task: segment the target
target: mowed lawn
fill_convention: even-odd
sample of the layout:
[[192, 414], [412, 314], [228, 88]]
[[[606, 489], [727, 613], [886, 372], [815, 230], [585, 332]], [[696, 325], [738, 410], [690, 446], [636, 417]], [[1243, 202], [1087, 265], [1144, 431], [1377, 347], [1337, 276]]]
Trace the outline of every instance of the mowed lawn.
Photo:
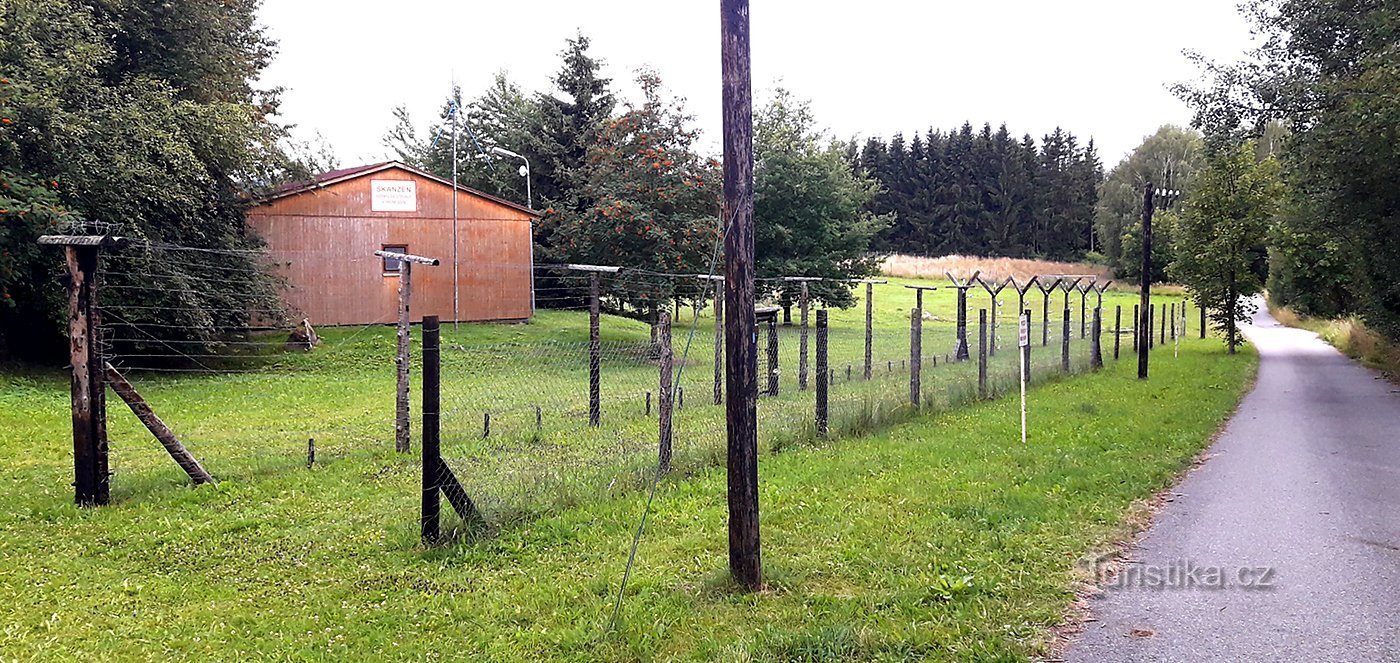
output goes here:
[[[760, 461], [766, 592], [738, 593], [727, 582], [724, 473], [714, 468], [661, 483], [617, 626], [609, 631], [609, 618], [645, 494], [616, 490], [453, 545], [424, 549], [416, 539], [418, 462], [391, 452], [378, 393], [393, 380], [382, 364], [354, 355], [301, 358], [281, 377], [262, 375], [151, 379], [152, 400], [178, 430], [197, 425], [207, 430], [204, 461], [223, 482], [218, 488], [183, 489], [158, 450], [133, 451], [155, 443], [134, 433], [119, 402], [110, 403], [118, 451], [141, 481], [115, 492], [115, 505], [88, 511], [71, 506], [65, 382], [55, 375], [10, 375], [0, 398], [0, 658], [80, 658], [602, 660], [827, 660], [911, 658], [1021, 659], [1043, 651], [1045, 629], [1059, 621], [1069, 602], [1073, 560], [1115, 534], [1130, 504], [1169, 483], [1233, 408], [1253, 371], [1253, 355], [1225, 356], [1214, 341], [1190, 340], [1175, 359], [1170, 346], [1154, 351], [1154, 379], [1144, 384], [1133, 378], [1131, 361], [1032, 390], [1031, 444], [1020, 446], [1016, 400], [1003, 399], [905, 423], [874, 435], [765, 455]], [[330, 443], [331, 454], [312, 471], [302, 467], [303, 424], [290, 420], [274, 449], [239, 434], [241, 422], [261, 433], [291, 408], [283, 398], [340, 430], [352, 424], [367, 430]], [[576, 314], [549, 314], [537, 327], [560, 335], [578, 329]], [[379, 353], [387, 336], [373, 330], [340, 346]], [[537, 333], [526, 327], [464, 330], [477, 335]], [[341, 396], [372, 391], [359, 402]]]

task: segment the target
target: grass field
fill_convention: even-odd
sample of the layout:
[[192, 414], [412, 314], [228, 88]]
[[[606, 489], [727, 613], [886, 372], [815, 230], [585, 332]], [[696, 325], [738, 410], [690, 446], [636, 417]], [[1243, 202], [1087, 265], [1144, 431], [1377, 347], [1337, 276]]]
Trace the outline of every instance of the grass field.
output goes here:
[[[968, 658], [1019, 658], [1038, 652], [1043, 631], [1063, 614], [1072, 559], [1112, 534], [1129, 503], [1161, 486], [1191, 457], [1237, 399], [1253, 361], [1222, 356], [1212, 342], [1186, 341], [1177, 360], [1169, 347], [1158, 349], [1153, 382], [1131, 380], [1126, 360], [1100, 374], [1054, 383], [1032, 393], [1032, 444], [1018, 446], [1014, 401], [1002, 400], [917, 419], [898, 412], [872, 423], [863, 389], [897, 393], [903, 375], [835, 387], [834, 400], [849, 394], [851, 430], [910, 419], [867, 438], [790, 445], [762, 459], [764, 535], [770, 591], [754, 596], [735, 594], [724, 579], [723, 481], [710, 449], [697, 449], [682, 476], [663, 482], [618, 631], [604, 632], [643, 495], [631, 485], [585, 483], [566, 500], [548, 499], [549, 482], [510, 496], [534, 495], [529, 518], [444, 548], [424, 549], [416, 540], [418, 462], [392, 453], [392, 334], [378, 329], [326, 331], [327, 345], [309, 355], [288, 355], [275, 369], [217, 376], [137, 374], [136, 384], [222, 483], [215, 489], [188, 490], [174, 466], [113, 399], [114, 506], [86, 511], [71, 506], [66, 380], [56, 373], [8, 373], [0, 390], [0, 537], [0, 656], [27, 658], [460, 658], [597, 660], [894, 658], [923, 654]], [[529, 326], [469, 326], [445, 334], [444, 345], [462, 347], [444, 366], [444, 397], [464, 411], [446, 425], [465, 482], [490, 459], [566, 478], [581, 472], [580, 456], [565, 443], [595, 444], [562, 415], [548, 439], [524, 445], [508, 425], [489, 441], [475, 434], [477, 392], [528, 403], [559, 392], [576, 401], [576, 356], [552, 353], [523, 362], [481, 361], [485, 348], [576, 346], [587, 328], [584, 316], [544, 312]], [[892, 283], [876, 293], [879, 339], [907, 357], [908, 291]], [[785, 383], [785, 395], [765, 403], [791, 419], [764, 419], [768, 429], [806, 424], [807, 407]], [[646, 326], [609, 317], [604, 340], [623, 345], [645, 341]], [[833, 364], [859, 360], [864, 333], [833, 334]], [[967, 366], [939, 366], [931, 390], [965, 391]], [[678, 425], [708, 430], [717, 407], [689, 405]], [[642, 384], [653, 367], [616, 367], [617, 384]], [[951, 320], [952, 293], [940, 290], [929, 302], [936, 318]], [[316, 436], [321, 463], [304, 468], [306, 437]], [[833, 315], [833, 328], [862, 319], [860, 307]], [[612, 428], [645, 430], [649, 422], [637, 413]], [[1059, 357], [1037, 351], [1036, 373], [1046, 374]], [[599, 463], [629, 473], [629, 454]], [[707, 369], [691, 393], [707, 403]], [[925, 338], [947, 332], [934, 321]]]

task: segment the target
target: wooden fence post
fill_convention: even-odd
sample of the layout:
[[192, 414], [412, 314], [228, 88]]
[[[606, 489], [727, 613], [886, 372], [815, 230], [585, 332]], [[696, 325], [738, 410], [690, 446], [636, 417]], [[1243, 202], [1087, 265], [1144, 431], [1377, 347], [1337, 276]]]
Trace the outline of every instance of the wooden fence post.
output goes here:
[[829, 400], [828, 335], [828, 311], [820, 308], [816, 313], [816, 384], [815, 423], [818, 436], [827, 437], [829, 430]]
[[1132, 349], [1134, 353], [1138, 353], [1140, 339], [1141, 335], [1142, 319], [1140, 315], [1140, 305], [1135, 304], [1133, 310], [1133, 324]]
[[377, 249], [373, 255], [388, 260], [395, 260], [399, 263], [398, 310], [396, 337], [396, 394], [395, 447], [398, 452], [405, 453], [410, 450], [411, 442], [410, 417], [410, 380], [411, 316], [410, 312], [413, 268], [415, 264], [434, 266], [440, 264], [438, 259]]
[[658, 399], [659, 421], [659, 471], [665, 473], [670, 471], [672, 454], [672, 415], [673, 407], [672, 376], [674, 356], [671, 340], [672, 333], [669, 313], [662, 311], [659, 317], [658, 328], [658, 344], [660, 348], [660, 361]]
[[810, 299], [808, 282], [803, 280], [800, 284], [800, 314], [799, 351], [798, 382], [799, 391], [806, 391], [808, 384], [808, 340], [809, 318], [809, 303]]
[[1103, 368], [1104, 364], [1102, 355], [1101, 336], [1101, 330], [1102, 322], [1101, 315], [1102, 309], [1096, 306], [1093, 310], [1093, 319], [1091, 327], [1091, 344], [1090, 348], [1091, 364], [1092, 368], [1096, 370]]
[[1070, 372], [1071, 365], [1070, 360], [1071, 313], [1070, 308], [1066, 306], [1063, 310], [1062, 333], [1062, 371], [1066, 373]]
[[873, 342], [873, 282], [866, 282], [864, 357], [864, 376], [868, 381], [872, 376]]
[[99, 293], [97, 269], [99, 258], [98, 246], [64, 246], [65, 257], [70, 279], [69, 298], [69, 323], [70, 357], [72, 369], [71, 391], [75, 473], [75, 502], [81, 506], [107, 505], [110, 500], [109, 446], [105, 433], [105, 394], [98, 300]]
[[769, 369], [767, 394], [774, 396], [779, 394], [780, 373], [777, 316], [775, 311], [768, 322], [767, 333], [767, 355]]
[[128, 242], [125, 238], [106, 236], [73, 236], [45, 235], [38, 239], [39, 245], [62, 246], [68, 275], [68, 329], [71, 372], [70, 391], [74, 457], [74, 500], [80, 506], [107, 505], [110, 500], [110, 479], [109, 448], [106, 430], [105, 362], [102, 351], [98, 266], [101, 249], [122, 247]]
[[395, 443], [396, 452], [405, 453], [410, 450], [411, 441], [409, 396], [410, 384], [410, 350], [411, 342], [410, 331], [411, 319], [410, 314], [412, 262], [401, 262], [399, 285], [398, 319], [396, 333], [396, 371], [397, 375], [396, 398]]
[[1121, 319], [1122, 309], [1121, 305], [1115, 305], [1115, 329], [1113, 357], [1116, 362], [1120, 358], [1121, 335]]
[[596, 427], [600, 426], [601, 410], [600, 378], [601, 368], [600, 309], [600, 289], [599, 276], [597, 272], [590, 272], [589, 332], [589, 427]]
[[1052, 286], [1050, 291], [1043, 291], [1044, 299], [1043, 299], [1042, 322], [1042, 346], [1048, 346], [1048, 338], [1049, 320], [1048, 316], [1049, 306], [1049, 299], [1055, 286]]
[[922, 311], [918, 307], [911, 309], [910, 373], [910, 402], [917, 409], [920, 405], [921, 384], [920, 386], [922, 359], [921, 345], [922, 327]]
[[[724, 295], [722, 291], [722, 287], [717, 285], [715, 289], [714, 304], [715, 323], [714, 328], [714, 362], [713, 385], [713, 404], [720, 405], [723, 401], [724, 349]], [[721, 280], [716, 282], [722, 284]]]
[[437, 315], [424, 316], [422, 327], [422, 345], [423, 365], [422, 388], [422, 497], [420, 514], [421, 538], [424, 543], [431, 544], [440, 541], [440, 492], [443, 473], [440, 444], [440, 323]]
[[1160, 306], [1161, 307], [1160, 336], [1159, 343], [1165, 344], [1167, 339], [1166, 334], [1169, 315], [1168, 316], [1167, 303], [1163, 302]]
[[955, 348], [953, 360], [957, 362], [965, 361], [970, 358], [967, 336], [967, 287], [957, 287], [957, 315]]
[[1173, 341], [1177, 339], [1176, 310], [1176, 304], [1174, 301], [1170, 306], [1170, 337]]
[[987, 340], [988, 336], [987, 321], [987, 309], [979, 309], [979, 340], [978, 363], [978, 381], [979, 397], [985, 400], [988, 396], [988, 349]]
[[1144, 310], [1146, 321], [1144, 332], [1144, 339], [1149, 350], [1155, 348], [1155, 307], [1149, 304]]
[[1080, 291], [1081, 296], [1080, 319], [1080, 338], [1083, 339], [1086, 335], [1086, 324], [1087, 320], [1086, 313], [1086, 305], [1087, 291], [1082, 289]]
[[1207, 334], [1207, 312], [1205, 306], [1198, 306], [1200, 322], [1199, 333], [1199, 339], [1205, 339]]

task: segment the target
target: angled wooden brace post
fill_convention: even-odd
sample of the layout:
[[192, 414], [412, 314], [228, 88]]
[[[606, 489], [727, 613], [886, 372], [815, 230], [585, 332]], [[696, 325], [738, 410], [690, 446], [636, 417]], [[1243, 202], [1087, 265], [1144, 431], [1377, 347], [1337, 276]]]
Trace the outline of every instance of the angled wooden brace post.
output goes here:
[[398, 287], [399, 301], [396, 339], [397, 343], [396, 358], [397, 383], [396, 388], [395, 445], [396, 451], [404, 453], [409, 452], [411, 439], [409, 394], [410, 348], [411, 341], [410, 330], [410, 308], [413, 264], [436, 266], [440, 264], [439, 259], [388, 251], [376, 250], [373, 255], [384, 259], [398, 261], [400, 282]]
[[186, 473], [195, 485], [216, 483], [214, 479], [191, 453], [187, 450], [174, 433], [155, 413], [151, 407], [123, 375], [109, 363], [104, 363], [104, 372], [106, 380], [113, 390], [127, 405], [138, 419], [162, 445], [172, 458]]

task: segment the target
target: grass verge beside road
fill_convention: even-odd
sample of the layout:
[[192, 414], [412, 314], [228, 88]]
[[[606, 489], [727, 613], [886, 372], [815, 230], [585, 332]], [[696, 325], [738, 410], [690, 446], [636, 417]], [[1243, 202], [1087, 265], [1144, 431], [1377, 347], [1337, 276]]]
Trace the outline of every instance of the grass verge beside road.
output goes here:
[[1276, 306], [1270, 301], [1269, 306], [1270, 313], [1282, 324], [1312, 331], [1345, 354], [1369, 367], [1382, 371], [1393, 381], [1400, 381], [1400, 346], [1388, 340], [1370, 329], [1356, 316], [1334, 319], [1315, 318], [1298, 314], [1286, 307]]
[[[1006, 398], [903, 424], [876, 435], [764, 456], [760, 462], [766, 592], [737, 593], [726, 578], [725, 482], [721, 468], [661, 485], [617, 630], [607, 632], [608, 618], [645, 495], [628, 493], [572, 507], [487, 538], [436, 549], [419, 547], [412, 523], [416, 461], [387, 452], [359, 455], [309, 471], [286, 471], [213, 489], [158, 491], [104, 509], [81, 511], [65, 503], [65, 487], [51, 485], [48, 497], [14, 494], [35, 484], [9, 469], [0, 528], [0, 653], [27, 658], [303, 658], [525, 660], [871, 660], [921, 657], [1016, 661], [1047, 651], [1048, 635], [1073, 600], [1073, 561], [1114, 536], [1133, 503], [1166, 486], [1189, 464], [1236, 404], [1255, 369], [1253, 353], [1227, 357], [1215, 341], [1189, 340], [1174, 359], [1170, 345], [1154, 350], [1152, 381], [1134, 380], [1134, 362], [1125, 359], [1097, 374], [1060, 381], [1031, 391], [1031, 443], [1020, 445], [1017, 400]], [[0, 442], [13, 459], [23, 445], [13, 439]]]

